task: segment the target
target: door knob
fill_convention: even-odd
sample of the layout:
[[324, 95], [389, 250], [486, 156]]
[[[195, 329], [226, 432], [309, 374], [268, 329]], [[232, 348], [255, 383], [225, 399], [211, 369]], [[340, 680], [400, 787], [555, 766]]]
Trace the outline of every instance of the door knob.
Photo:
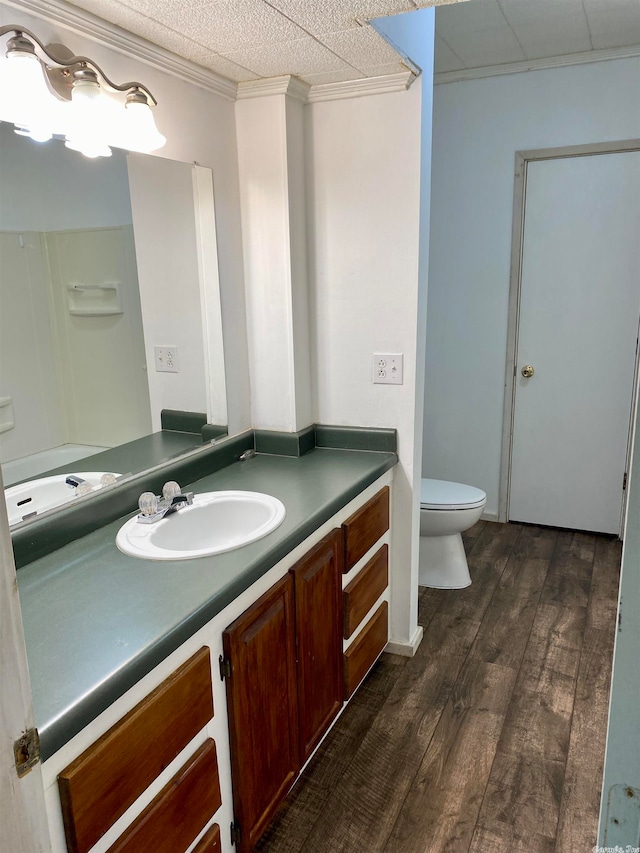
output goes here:
[[535, 371], [532, 365], [526, 365], [522, 367], [521, 372], [522, 376], [526, 378], [529, 378], [533, 376]]

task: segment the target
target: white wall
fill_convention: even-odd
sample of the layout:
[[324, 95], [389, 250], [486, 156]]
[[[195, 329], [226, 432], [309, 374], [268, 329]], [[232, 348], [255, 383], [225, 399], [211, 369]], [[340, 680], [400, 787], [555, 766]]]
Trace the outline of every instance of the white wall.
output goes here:
[[433, 163], [423, 458], [423, 473], [427, 476], [469, 483], [488, 491], [487, 514], [497, 514], [506, 349], [515, 151], [640, 137], [640, 59], [634, 58], [439, 85], [434, 92]]
[[[416, 622], [410, 618], [410, 591], [412, 532], [412, 477], [417, 325], [420, 180], [420, 132], [422, 81], [416, 81], [409, 91], [313, 104], [308, 109], [308, 181], [310, 300], [312, 363], [316, 421], [325, 424], [391, 427], [398, 429], [400, 464], [395, 477], [394, 538], [392, 545], [392, 570], [395, 583], [404, 589], [403, 600], [392, 601], [391, 636], [394, 641], [410, 643]], [[372, 358], [373, 352], [404, 352], [404, 382], [403, 386], [373, 385]]]

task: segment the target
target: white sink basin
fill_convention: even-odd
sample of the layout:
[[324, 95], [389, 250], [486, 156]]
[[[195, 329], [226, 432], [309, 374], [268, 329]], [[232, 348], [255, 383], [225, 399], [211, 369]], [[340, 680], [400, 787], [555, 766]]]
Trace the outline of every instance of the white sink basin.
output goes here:
[[[85, 472], [69, 471], [68, 473], [41, 478], [13, 486], [4, 490], [10, 525], [16, 524], [25, 518], [65, 504], [74, 500], [79, 496], [75, 487], [69, 485], [65, 482], [67, 477], [76, 476], [87, 482], [94, 489], [101, 489], [101, 479], [106, 472]], [[121, 475], [113, 473], [117, 478]]]
[[182, 560], [218, 554], [238, 548], [262, 538], [278, 527], [284, 519], [286, 510], [281, 501], [267, 494], [243, 491], [220, 491], [199, 494], [194, 497], [193, 504], [182, 508], [159, 521], [149, 524], [139, 522], [137, 516], [126, 522], [120, 529], [116, 538], [116, 545], [125, 554], [151, 560]]

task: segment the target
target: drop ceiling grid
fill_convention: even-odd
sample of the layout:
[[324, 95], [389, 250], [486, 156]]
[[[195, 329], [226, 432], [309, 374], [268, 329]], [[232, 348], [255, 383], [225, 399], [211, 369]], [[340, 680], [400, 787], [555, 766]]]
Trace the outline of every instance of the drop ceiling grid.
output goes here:
[[182, 0], [178, 3], [174, 0], [120, 0], [146, 17], [154, 20], [195, 40], [216, 53], [224, 54], [254, 46], [298, 40], [308, 35], [306, 31], [262, 0]]
[[374, 17], [382, 17], [415, 10], [414, 0], [348, 0], [313, 0], [266, 0], [269, 4], [296, 22], [310, 34], [317, 35], [362, 27], [363, 22], [370, 20]]
[[584, 0], [585, 13], [591, 32], [594, 49], [601, 49], [640, 44], [640, 0]]
[[434, 66], [437, 73], [443, 73], [461, 70], [465, 68], [464, 64], [444, 39], [436, 33], [434, 48]]
[[436, 72], [443, 73], [583, 53], [595, 50], [640, 45], [640, 0], [524, 0], [472, 0], [468, 3], [438, 8], [436, 15]]
[[237, 64], [250, 69], [259, 77], [271, 77], [288, 74], [305, 79], [307, 74], [340, 71], [350, 71], [352, 66], [335, 53], [310, 36], [304, 38], [286, 42], [266, 44], [224, 54], [226, 58]]
[[449, 7], [439, 8], [436, 13], [436, 29], [438, 34], [463, 63], [465, 68], [479, 67], [501, 63], [513, 63], [527, 59], [524, 52], [505, 16], [498, 0], [471, 0], [471, 2]]
[[560, 0], [560, 2], [546, 1], [542, 10], [538, 3], [498, 0], [504, 15], [523, 49], [527, 59], [532, 59], [562, 54], [582, 52], [592, 49], [589, 28], [585, 15], [582, 0]]

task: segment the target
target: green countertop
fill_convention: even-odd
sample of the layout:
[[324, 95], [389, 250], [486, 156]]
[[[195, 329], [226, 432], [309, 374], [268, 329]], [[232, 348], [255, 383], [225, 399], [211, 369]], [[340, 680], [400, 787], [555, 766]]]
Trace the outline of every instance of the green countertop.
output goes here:
[[20, 569], [18, 576], [36, 723], [39, 731], [43, 761], [68, 741], [366, 487], [397, 463], [396, 453], [318, 448], [298, 458], [257, 454], [253, 459], [236, 463], [186, 486], [196, 492], [229, 489], [261, 491], [274, 495], [284, 502], [287, 514], [283, 524], [262, 540], [216, 557], [170, 562], [147, 561], [124, 555], [115, 547], [115, 535], [128, 515]]

